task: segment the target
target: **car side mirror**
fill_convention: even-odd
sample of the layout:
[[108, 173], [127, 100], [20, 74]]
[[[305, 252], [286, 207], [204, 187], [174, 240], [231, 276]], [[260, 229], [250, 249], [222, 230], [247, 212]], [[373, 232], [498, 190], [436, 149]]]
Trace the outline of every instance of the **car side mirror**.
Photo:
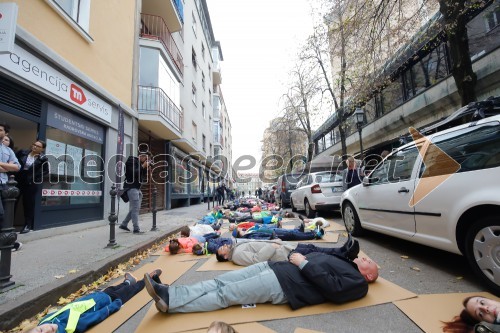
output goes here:
[[365, 187], [370, 185], [370, 180], [372, 180], [376, 182], [377, 180], [377, 178], [376, 177], [372, 178], [370, 178], [366, 176], [363, 179], [362, 183]]

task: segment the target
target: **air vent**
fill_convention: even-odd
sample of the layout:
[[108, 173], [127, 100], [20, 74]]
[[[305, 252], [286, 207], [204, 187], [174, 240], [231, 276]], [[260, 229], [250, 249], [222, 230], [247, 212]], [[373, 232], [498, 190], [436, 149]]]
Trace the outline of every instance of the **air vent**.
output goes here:
[[4, 80], [0, 80], [0, 105], [4, 105], [11, 108], [36, 117], [40, 117], [41, 113], [42, 103], [42, 99], [24, 90], [17, 85], [8, 81]]

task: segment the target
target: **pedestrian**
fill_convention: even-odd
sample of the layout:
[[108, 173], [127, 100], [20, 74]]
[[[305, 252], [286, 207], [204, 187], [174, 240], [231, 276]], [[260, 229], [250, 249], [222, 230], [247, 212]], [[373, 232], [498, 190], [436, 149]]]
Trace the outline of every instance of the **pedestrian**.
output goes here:
[[[16, 156], [14, 152], [8, 147], [3, 144], [4, 137], [9, 133], [10, 126], [4, 123], [0, 123], [0, 142], [3, 142], [0, 145], [0, 190], [6, 189], [8, 180], [8, 172], [18, 172], [20, 168], [20, 165]], [[3, 227], [4, 217], [4, 200], [3, 195], [0, 200], [0, 229], [4, 228]]]
[[150, 163], [150, 152], [140, 152], [138, 157], [129, 156], [125, 164], [125, 182], [123, 188], [127, 193], [129, 200], [129, 211], [127, 215], [120, 225], [119, 228], [126, 231], [130, 231], [127, 224], [132, 220], [134, 234], [142, 234], [145, 232], [140, 230], [139, 221], [139, 213], [143, 195], [141, 189], [142, 184], [147, 182], [148, 171]]
[[32, 144], [30, 149], [22, 150], [18, 151], [16, 155], [21, 166], [19, 171], [15, 176], [23, 202], [24, 220], [24, 226], [20, 233], [22, 234], [34, 229], [34, 223], [35, 201], [41, 185], [45, 176], [49, 174], [48, 159], [43, 153], [46, 147], [45, 141], [37, 140]]
[[241, 269], [222, 274], [211, 280], [204, 281], [191, 285], [180, 285], [172, 286], [156, 283], [146, 273], [144, 277], [147, 291], [155, 302], [157, 310], [164, 313], [199, 312], [213, 311], [235, 305], [253, 304], [270, 302], [274, 304], [289, 304], [291, 309], [295, 310], [308, 305], [314, 305], [329, 302], [340, 304], [356, 300], [365, 296], [368, 291], [368, 274], [374, 280], [378, 270], [376, 263], [370, 260], [366, 260], [355, 263], [344, 257], [329, 255], [322, 253], [311, 253], [306, 257], [298, 253], [293, 253], [287, 261], [270, 261], [258, 263]]
[[257, 190], [257, 198], [263, 199], [262, 198], [263, 192], [260, 186]]
[[351, 188], [357, 185], [361, 184], [361, 179], [362, 175], [360, 174], [354, 158], [351, 156], [349, 156], [346, 161], [346, 165], [347, 165], [346, 169], [343, 170], [343, 186], [344, 190], [346, 190]]
[[220, 206], [224, 204], [224, 198], [226, 190], [226, 187], [224, 183], [220, 183], [216, 190], [217, 191], [217, 195], [218, 205]]

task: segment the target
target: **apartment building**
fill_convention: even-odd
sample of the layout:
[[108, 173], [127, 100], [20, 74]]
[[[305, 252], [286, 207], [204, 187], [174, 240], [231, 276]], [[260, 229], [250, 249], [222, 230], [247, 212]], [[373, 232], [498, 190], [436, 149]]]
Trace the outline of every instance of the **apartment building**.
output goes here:
[[[132, 92], [136, 4], [135, 0], [109, 0], [105, 1], [75, 0], [40, 0], [34, 1], [10, 0], [0, 2], [3, 20], [17, 11], [13, 52], [0, 54], [0, 121], [8, 123], [11, 127], [10, 134], [15, 143], [15, 149], [29, 149], [35, 140], [44, 140], [47, 144], [45, 152], [51, 159], [50, 174], [44, 181], [35, 201], [35, 230], [88, 221], [103, 219], [107, 213], [110, 202], [109, 192], [114, 178], [113, 170], [116, 163], [117, 142], [128, 144], [137, 141], [137, 117], [132, 105]], [[15, 225], [23, 226], [22, 200], [18, 205]]]
[[[451, 74], [451, 61], [446, 41], [437, 42], [441, 33], [432, 29], [432, 24], [428, 24], [419, 31], [415, 38], [396, 54], [386, 60], [385, 72], [391, 74], [391, 82], [383, 89], [367, 96], [363, 108], [365, 112], [365, 122], [362, 128], [362, 137], [365, 157], [371, 154], [379, 154], [384, 150], [390, 150], [397, 147], [403, 142], [399, 139], [408, 136], [408, 126], [422, 128], [438, 122], [460, 108], [461, 103], [454, 80]], [[500, 0], [495, 0], [481, 12], [474, 15], [468, 23], [468, 34], [471, 58], [477, 78], [476, 95], [479, 101], [500, 94], [500, 81], [498, 77], [500, 70]], [[313, 137], [316, 147], [315, 159], [342, 154], [337, 115], [333, 114], [315, 133]], [[346, 126], [347, 154], [357, 155], [360, 151], [359, 138], [354, 117], [349, 117]], [[438, 21], [440, 17], [438, 12], [431, 20]], [[366, 91], [373, 91], [370, 87], [366, 87]]]
[[223, 102], [221, 90], [221, 69], [220, 63], [223, 59], [220, 43], [215, 40], [211, 24], [208, 8], [205, 0], [168, 1], [142, 0], [140, 10], [140, 29], [138, 41], [139, 49], [137, 63], [137, 108], [139, 120], [139, 144], [145, 143], [157, 157], [150, 182], [143, 192], [143, 212], [151, 209], [153, 200], [152, 195], [156, 188], [157, 193], [156, 204], [159, 209], [166, 209], [200, 203], [207, 199], [215, 186], [226, 178], [228, 162], [218, 161], [217, 155], [230, 156], [230, 151], [224, 142], [230, 132], [225, 124], [228, 120], [227, 111]]

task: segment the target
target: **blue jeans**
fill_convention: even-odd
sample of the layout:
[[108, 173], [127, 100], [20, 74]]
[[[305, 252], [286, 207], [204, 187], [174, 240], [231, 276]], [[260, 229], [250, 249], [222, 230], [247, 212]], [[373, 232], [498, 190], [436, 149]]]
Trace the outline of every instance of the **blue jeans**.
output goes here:
[[143, 195], [140, 189], [132, 188], [128, 190], [129, 202], [129, 211], [127, 215], [121, 224], [126, 227], [131, 219], [132, 221], [134, 231], [140, 230], [139, 223], [139, 213]]
[[169, 286], [169, 307], [168, 312], [172, 313], [187, 312], [197, 312], [212, 311], [228, 307], [234, 305], [271, 302], [273, 304], [284, 304], [288, 302], [275, 274], [269, 266], [267, 262], [256, 264], [237, 270], [225, 273], [212, 280], [204, 281], [191, 285]]
[[313, 232], [302, 232], [296, 229], [291, 230], [287, 229], [277, 228], [274, 231], [277, 238], [279, 238], [284, 241], [292, 241], [311, 240], [315, 239], [315, 233]]

